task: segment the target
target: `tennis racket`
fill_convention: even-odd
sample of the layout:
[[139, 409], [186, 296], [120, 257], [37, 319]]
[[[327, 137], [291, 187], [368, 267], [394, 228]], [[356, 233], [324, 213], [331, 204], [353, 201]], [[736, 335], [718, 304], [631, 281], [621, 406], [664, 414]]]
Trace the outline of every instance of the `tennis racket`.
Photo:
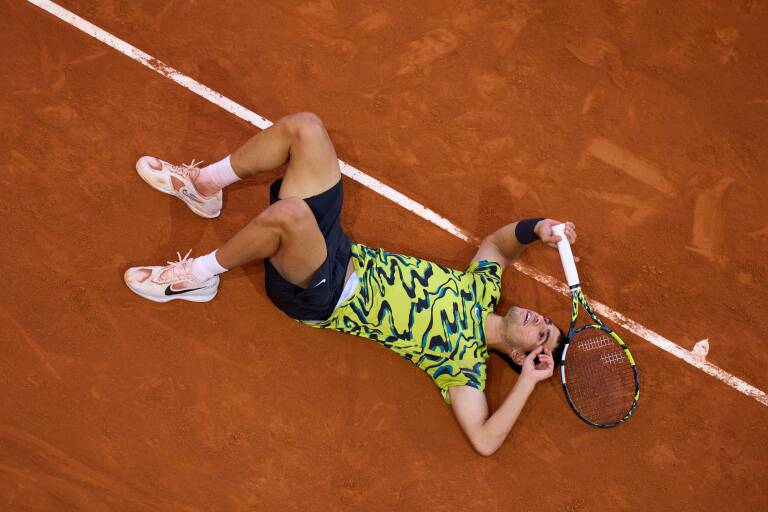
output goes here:
[[[565, 223], [553, 227], [554, 234], [562, 238], [557, 244], [561, 260], [572, 296], [571, 321], [560, 363], [561, 381], [567, 401], [577, 416], [590, 425], [602, 428], [614, 427], [628, 420], [637, 406], [639, 398], [639, 377], [634, 359], [628, 348], [618, 334], [604, 324], [594, 312], [583, 295], [570, 244], [565, 235]], [[577, 328], [576, 323], [580, 307], [588, 314], [592, 322]]]

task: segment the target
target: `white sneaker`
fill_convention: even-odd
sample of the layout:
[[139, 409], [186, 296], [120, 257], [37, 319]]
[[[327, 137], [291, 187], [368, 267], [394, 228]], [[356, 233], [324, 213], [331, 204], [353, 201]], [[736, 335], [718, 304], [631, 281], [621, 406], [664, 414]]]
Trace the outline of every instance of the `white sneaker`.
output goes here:
[[193, 180], [199, 172], [199, 165], [203, 162], [197, 162], [193, 160], [190, 164], [174, 165], [154, 157], [143, 156], [136, 162], [136, 169], [141, 178], [153, 188], [169, 195], [174, 195], [186, 203], [193, 212], [202, 217], [209, 218], [218, 217], [221, 211], [223, 202], [223, 194], [221, 189], [212, 197], [204, 197], [195, 188]]
[[169, 262], [167, 266], [149, 266], [129, 268], [124, 275], [124, 280], [127, 286], [135, 293], [149, 300], [157, 302], [168, 302], [172, 300], [180, 299], [197, 302], [206, 302], [211, 300], [216, 296], [219, 283], [219, 277], [215, 276], [203, 282], [197, 280], [191, 272], [193, 258], [189, 258], [190, 251], [182, 258], [178, 252], [179, 261]]

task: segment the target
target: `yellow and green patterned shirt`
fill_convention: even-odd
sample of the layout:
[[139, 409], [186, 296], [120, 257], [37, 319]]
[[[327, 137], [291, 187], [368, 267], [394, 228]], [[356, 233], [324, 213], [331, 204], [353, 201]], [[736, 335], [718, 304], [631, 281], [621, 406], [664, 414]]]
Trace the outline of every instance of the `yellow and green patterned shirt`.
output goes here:
[[473, 263], [464, 271], [453, 270], [432, 262], [352, 243], [351, 251], [355, 272], [359, 276], [360, 284], [357, 292], [340, 304], [328, 320], [306, 324], [314, 327], [330, 329], [375, 340], [415, 364], [431, 377], [440, 390], [445, 401], [450, 404], [448, 389], [454, 386], [466, 385], [484, 391], [486, 376], [486, 361], [489, 355], [485, 337], [485, 319], [497, 306], [501, 289], [501, 267], [497, 262], [483, 261]]

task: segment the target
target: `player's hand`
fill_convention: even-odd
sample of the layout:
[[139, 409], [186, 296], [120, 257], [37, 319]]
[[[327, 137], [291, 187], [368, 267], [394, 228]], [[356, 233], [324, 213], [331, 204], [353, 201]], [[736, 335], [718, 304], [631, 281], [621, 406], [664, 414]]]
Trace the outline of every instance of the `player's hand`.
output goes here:
[[[551, 351], [543, 346], [539, 346], [527, 355], [523, 363], [521, 373], [521, 378], [526, 378], [537, 383], [552, 377], [555, 366]], [[537, 356], [539, 360], [538, 364], [534, 363]]]
[[[553, 248], [557, 248], [557, 243], [562, 237], [555, 235], [552, 228], [556, 225], [564, 223], [562, 221], [551, 219], [545, 219], [538, 222], [534, 228], [534, 232], [541, 240], [545, 244]], [[571, 221], [566, 221], [565, 235], [571, 245], [576, 242], [576, 233], [575, 226]], [[579, 261], [579, 257], [574, 257], [574, 261]]]

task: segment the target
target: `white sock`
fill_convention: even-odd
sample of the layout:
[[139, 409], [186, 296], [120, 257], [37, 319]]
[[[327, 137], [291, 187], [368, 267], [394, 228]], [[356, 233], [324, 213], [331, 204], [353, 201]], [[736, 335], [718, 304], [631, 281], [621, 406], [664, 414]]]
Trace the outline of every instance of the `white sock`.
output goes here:
[[202, 282], [209, 280], [214, 276], [222, 273], [228, 270], [220, 265], [215, 255], [217, 251], [214, 251], [202, 257], [195, 258], [192, 262], [191, 273], [196, 279]]
[[198, 181], [205, 183], [219, 189], [222, 189], [231, 184], [241, 180], [241, 179], [235, 172], [231, 165], [230, 156], [227, 157], [215, 163], [201, 169], [199, 174]]

